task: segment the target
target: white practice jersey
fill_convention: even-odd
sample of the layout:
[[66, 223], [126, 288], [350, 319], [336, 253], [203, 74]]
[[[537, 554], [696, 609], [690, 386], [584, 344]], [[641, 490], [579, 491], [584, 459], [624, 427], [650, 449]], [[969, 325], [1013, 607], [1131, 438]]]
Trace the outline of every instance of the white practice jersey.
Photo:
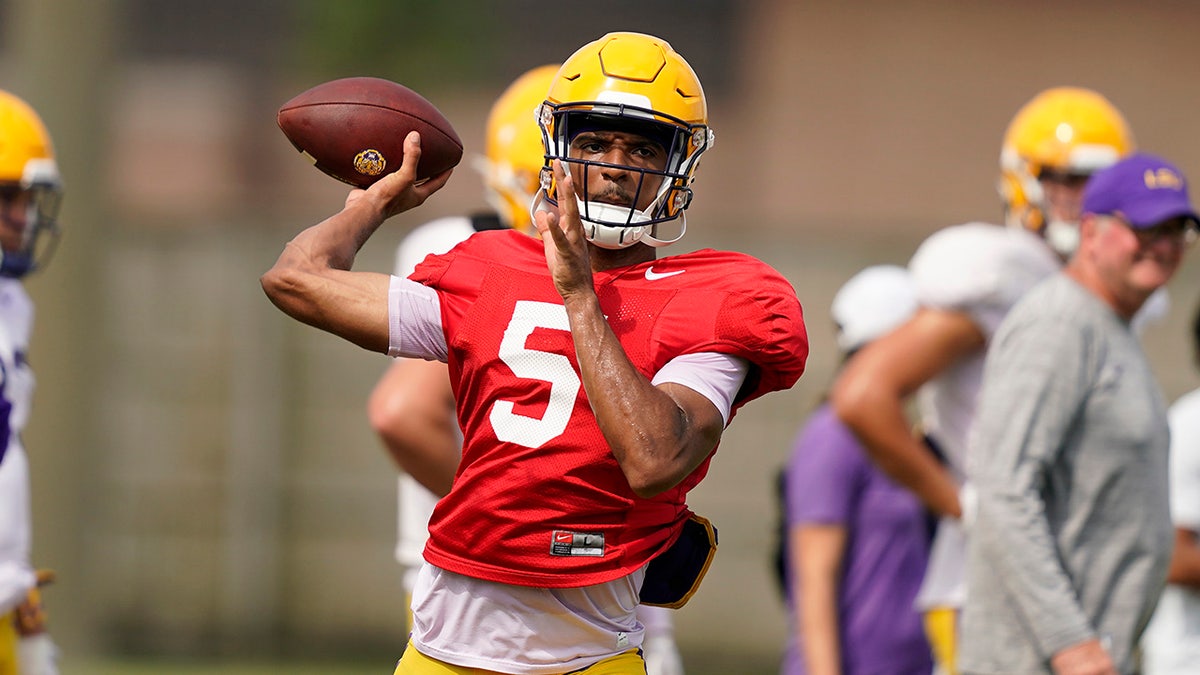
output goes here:
[[31, 526], [28, 463], [20, 436], [28, 420], [34, 387], [34, 376], [26, 360], [33, 319], [33, 304], [19, 281], [0, 277], [0, 441], [5, 449], [0, 461], [0, 615], [17, 606], [37, 580], [30, 562], [31, 546]]
[[[1025, 230], [980, 223], [971, 223], [947, 228], [933, 234], [921, 244], [909, 264], [920, 306], [968, 314], [989, 342], [1002, 320], [1019, 298], [1040, 281], [1061, 269], [1061, 261], [1040, 238]], [[981, 349], [931, 380], [918, 392], [922, 426], [938, 443], [957, 479], [961, 481], [964, 476], [967, 440], [981, 383], [985, 352]]]
[[[1062, 263], [1042, 239], [1025, 230], [982, 223], [969, 223], [939, 230], [922, 243], [909, 263], [920, 306], [968, 314], [989, 342], [1011, 307], [1034, 285], [1061, 269]], [[924, 431], [937, 443], [958, 483], [964, 482], [967, 441], [981, 387], [985, 350], [980, 350], [957, 362], [922, 387], [918, 393], [919, 411]], [[921, 610], [941, 606], [960, 607], [965, 597], [965, 535], [958, 520], [943, 517], [937, 529], [923, 586], [915, 602]]]
[[[423, 562], [423, 552], [428, 536], [428, 523], [438, 497], [406, 473], [402, 473], [398, 480], [398, 541], [394, 556], [404, 568], [404, 587], [411, 593], [416, 580], [416, 573]], [[476, 231], [469, 217], [447, 217], [428, 222], [416, 228], [405, 237], [397, 248], [395, 267], [395, 276], [406, 277], [429, 255], [444, 253], [469, 237]]]
[[[1146, 675], [1183, 675], [1196, 672], [1200, 659], [1200, 590], [1182, 585], [1167, 584], [1143, 639], [1145, 656], [1143, 665]], [[1175, 527], [1200, 532], [1200, 388], [1183, 396], [1169, 409], [1170, 434], [1170, 502], [1172, 519]]]

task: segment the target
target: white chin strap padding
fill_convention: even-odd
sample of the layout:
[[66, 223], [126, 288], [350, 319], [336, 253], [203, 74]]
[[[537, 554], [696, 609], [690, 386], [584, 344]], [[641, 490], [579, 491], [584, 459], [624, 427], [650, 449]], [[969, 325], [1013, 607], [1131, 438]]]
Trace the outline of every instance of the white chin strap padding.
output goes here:
[[596, 202], [577, 201], [585, 236], [587, 240], [602, 248], [613, 249], [622, 249], [637, 243], [647, 232], [649, 227], [644, 225], [614, 226], [605, 223], [618, 222], [643, 223], [649, 219], [644, 213], [624, 207]]
[[1055, 219], [1047, 223], [1044, 230], [1044, 237], [1047, 243], [1056, 253], [1065, 258], [1069, 258], [1074, 254], [1078, 247], [1080, 239], [1078, 224]]
[[639, 241], [645, 233], [645, 227], [616, 227], [597, 224], [584, 220], [582, 223], [586, 239], [600, 248], [611, 249], [622, 249], [631, 246]]

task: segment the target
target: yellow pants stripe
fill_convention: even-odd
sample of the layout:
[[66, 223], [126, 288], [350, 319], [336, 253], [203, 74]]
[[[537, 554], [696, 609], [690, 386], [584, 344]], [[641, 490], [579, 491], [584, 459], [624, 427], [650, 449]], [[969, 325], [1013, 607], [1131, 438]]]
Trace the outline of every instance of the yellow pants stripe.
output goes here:
[[945, 606], [927, 610], [924, 614], [924, 625], [927, 638], [930, 644], [931, 650], [940, 675], [958, 675], [957, 658], [958, 610], [952, 607]]
[[17, 675], [17, 637], [15, 619], [15, 610], [4, 614], [0, 614], [0, 675]]

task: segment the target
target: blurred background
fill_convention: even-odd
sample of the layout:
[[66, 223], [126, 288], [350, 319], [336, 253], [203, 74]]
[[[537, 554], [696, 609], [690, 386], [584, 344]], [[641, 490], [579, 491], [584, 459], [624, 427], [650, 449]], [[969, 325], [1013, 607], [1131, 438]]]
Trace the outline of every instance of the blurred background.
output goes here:
[[[457, 127], [470, 155], [482, 152], [483, 117], [504, 86], [529, 67], [560, 60], [609, 30], [634, 30], [663, 36], [689, 60], [704, 82], [717, 141], [698, 175], [688, 236], [670, 252], [709, 246], [751, 252], [791, 279], [805, 307], [813, 347], [808, 372], [793, 390], [772, 395], [741, 412], [691, 504], [720, 528], [721, 549], [702, 591], [677, 616], [677, 636], [689, 673], [772, 673], [788, 627], [771, 570], [776, 525], [775, 476], [798, 425], [828, 386], [837, 359], [827, 307], [836, 288], [862, 265], [906, 262], [920, 240], [943, 225], [1001, 218], [995, 184], [1001, 135], [1017, 108], [1044, 87], [1069, 84], [1096, 88], [1124, 111], [1142, 148], [1164, 154], [1200, 181], [1200, 60], [1195, 51], [1200, 5], [1187, 0], [925, 1], [658, 0], [540, 3], [524, 0], [0, 0], [0, 85], [32, 102], [53, 134], [67, 186], [63, 239], [52, 265], [27, 283], [39, 309], [31, 357], [40, 383], [27, 440], [33, 471], [36, 564], [57, 569], [61, 580], [47, 591], [52, 631], [64, 652], [63, 673], [389, 672], [404, 643], [402, 594], [393, 555], [396, 472], [367, 426], [364, 401], [387, 360], [286, 319], [264, 297], [257, 281], [292, 235], [338, 209], [347, 189], [316, 171], [293, 150], [274, 123], [279, 104], [320, 81], [369, 74], [399, 81], [427, 95]], [[1146, 332], [1147, 347], [1169, 400], [1198, 385], [1185, 328], [1200, 299], [1200, 258], [1195, 250], [1170, 286], [1173, 312]], [[358, 268], [389, 271], [395, 246], [412, 227], [428, 219], [483, 208], [481, 183], [465, 160], [447, 187], [421, 208], [390, 221], [364, 248]]]

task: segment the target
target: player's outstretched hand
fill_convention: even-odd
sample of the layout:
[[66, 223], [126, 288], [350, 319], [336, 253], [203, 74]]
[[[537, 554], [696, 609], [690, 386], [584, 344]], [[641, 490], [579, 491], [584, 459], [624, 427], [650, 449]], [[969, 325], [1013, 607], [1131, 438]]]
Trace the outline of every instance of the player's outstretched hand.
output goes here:
[[421, 155], [421, 144], [419, 132], [411, 131], [405, 139], [403, 159], [400, 169], [383, 177], [367, 189], [353, 189], [347, 197], [345, 207], [349, 208], [364, 199], [372, 202], [381, 210], [383, 220], [421, 205], [431, 195], [445, 185], [454, 169], [449, 169], [419, 183], [415, 180], [418, 163]]
[[552, 165], [557, 187], [556, 195], [558, 203], [557, 213], [549, 211], [538, 211], [535, 215], [535, 225], [543, 241], [547, 263], [557, 290], [564, 298], [582, 292], [593, 292], [592, 277], [589, 253], [575, 197], [573, 181], [560, 160], [554, 160]]

